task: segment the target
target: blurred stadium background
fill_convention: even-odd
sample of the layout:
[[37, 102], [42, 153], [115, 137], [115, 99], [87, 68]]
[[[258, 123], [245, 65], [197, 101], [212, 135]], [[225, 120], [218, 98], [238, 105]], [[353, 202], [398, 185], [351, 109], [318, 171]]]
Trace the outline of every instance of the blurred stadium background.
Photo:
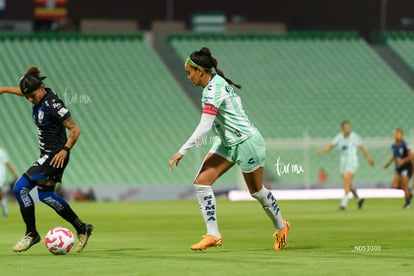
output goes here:
[[[126, 1], [84, 1], [58, 0], [44, 1], [0, 0], [0, 86], [15, 86], [28, 66], [37, 65], [47, 77], [46, 86], [53, 88], [66, 103], [82, 130], [82, 134], [74, 150], [63, 180], [63, 187], [67, 192], [94, 190], [98, 200], [172, 199], [193, 198], [191, 183], [211, 143], [212, 135], [201, 141], [197, 149], [190, 151], [178, 168], [170, 172], [167, 165], [169, 159], [187, 139], [200, 119], [200, 89], [191, 86], [183, 70], [184, 59], [193, 51], [207, 45], [218, 60], [220, 69], [244, 87], [239, 93], [249, 116], [265, 137], [268, 151], [265, 184], [274, 189], [290, 189], [341, 188], [338, 151], [318, 157], [315, 150], [329, 143], [340, 130], [340, 121], [349, 120], [354, 131], [362, 137], [376, 164], [371, 169], [362, 155], [355, 183], [358, 188], [389, 188], [393, 169], [384, 170], [383, 165], [391, 156], [392, 130], [402, 126], [408, 144], [414, 143], [414, 93], [414, 4], [409, 1], [256, 1], [257, 10], [236, 1], [153, 1], [146, 3]], [[6, 149], [20, 174], [38, 157], [37, 137], [31, 118], [30, 102], [10, 95], [1, 95], [0, 100], [0, 145]], [[232, 190], [245, 188], [237, 165], [220, 179], [214, 188], [223, 195]], [[290, 165], [288, 173], [278, 174], [276, 162]], [[320, 179], [321, 169], [327, 174], [326, 182]], [[292, 171], [294, 167], [302, 167], [303, 171]]]

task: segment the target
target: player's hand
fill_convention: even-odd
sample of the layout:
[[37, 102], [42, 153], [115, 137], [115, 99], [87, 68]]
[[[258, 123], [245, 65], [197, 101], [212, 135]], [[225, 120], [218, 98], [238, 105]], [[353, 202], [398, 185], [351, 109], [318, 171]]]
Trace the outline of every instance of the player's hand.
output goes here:
[[172, 172], [174, 164], [177, 166], [178, 166], [180, 161], [183, 157], [184, 155], [179, 152], [178, 152], [174, 155], [173, 155], [169, 162], [169, 168]]
[[368, 162], [370, 166], [374, 166], [374, 162], [373, 159], [370, 158], [368, 161]]
[[53, 157], [50, 163], [51, 166], [57, 168], [63, 168], [65, 160], [66, 160], [68, 154], [66, 150], [61, 150]]

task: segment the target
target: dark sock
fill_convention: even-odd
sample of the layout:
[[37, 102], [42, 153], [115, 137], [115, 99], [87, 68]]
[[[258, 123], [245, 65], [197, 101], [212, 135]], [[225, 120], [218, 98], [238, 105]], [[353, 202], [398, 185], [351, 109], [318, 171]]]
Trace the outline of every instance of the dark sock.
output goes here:
[[66, 206], [66, 207], [58, 212], [57, 213], [63, 218], [67, 221], [71, 223], [78, 233], [82, 233], [86, 232], [85, 224], [75, 213], [69, 206]]
[[82, 221], [71, 208], [65, 199], [59, 196], [55, 193], [51, 191], [39, 191], [39, 199], [46, 204], [55, 210], [57, 214], [59, 214], [62, 218], [71, 223], [78, 233], [84, 233], [86, 230], [85, 225]]
[[356, 191], [357, 190], [353, 190], [351, 191], [353, 195], [356, 199], [359, 199], [359, 197]]
[[21, 210], [22, 218], [26, 225], [26, 235], [30, 234], [31, 237], [34, 237], [38, 235], [38, 233], [36, 229], [35, 214], [35, 209], [33, 204], [32, 206], [26, 207], [22, 209]]

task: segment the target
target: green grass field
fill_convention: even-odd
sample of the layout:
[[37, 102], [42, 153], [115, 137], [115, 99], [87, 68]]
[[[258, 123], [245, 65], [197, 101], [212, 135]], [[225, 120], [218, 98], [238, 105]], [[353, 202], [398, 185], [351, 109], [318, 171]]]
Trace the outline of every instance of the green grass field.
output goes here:
[[[291, 221], [288, 244], [283, 251], [277, 252], [273, 250], [272, 228], [271, 223], [257, 202], [229, 202], [225, 200], [218, 200], [218, 218], [224, 243], [222, 247], [211, 248], [203, 252], [192, 252], [189, 248], [191, 244], [198, 241], [204, 233], [204, 226], [196, 201], [180, 201], [101, 203], [72, 203], [72, 207], [86, 221], [95, 224], [95, 230], [85, 251], [79, 254], [74, 251], [64, 256], [54, 256], [47, 251], [43, 241], [25, 252], [17, 254], [10, 249], [22, 236], [24, 229], [17, 205], [13, 203], [8, 205], [12, 216], [0, 219], [0, 267], [1, 275], [193, 275], [383, 275], [412, 275], [414, 271], [414, 215], [412, 209], [402, 210], [403, 199], [368, 199], [363, 210], [357, 210], [355, 201], [350, 200], [347, 212], [336, 211], [340, 200], [304, 201], [281, 201], [280, 205], [284, 216]], [[61, 225], [74, 229], [45, 205], [38, 203], [36, 207], [38, 229], [44, 235], [51, 226]]]

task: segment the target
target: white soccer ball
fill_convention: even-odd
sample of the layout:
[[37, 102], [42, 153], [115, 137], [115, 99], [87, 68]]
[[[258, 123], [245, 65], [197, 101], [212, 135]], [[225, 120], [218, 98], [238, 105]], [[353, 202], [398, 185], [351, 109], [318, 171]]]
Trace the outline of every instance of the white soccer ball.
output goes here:
[[55, 227], [49, 230], [46, 235], [45, 238], [45, 244], [47, 248], [52, 254], [59, 255], [64, 255], [69, 253], [72, 248], [74, 244], [74, 236], [72, 232], [68, 229], [64, 227]]

